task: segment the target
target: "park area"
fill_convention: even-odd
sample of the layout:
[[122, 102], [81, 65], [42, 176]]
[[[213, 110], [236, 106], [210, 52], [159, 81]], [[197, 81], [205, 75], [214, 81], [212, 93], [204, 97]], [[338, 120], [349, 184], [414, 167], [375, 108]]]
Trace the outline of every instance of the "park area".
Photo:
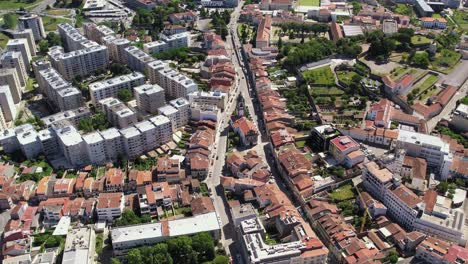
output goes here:
[[468, 13], [461, 10], [455, 10], [452, 17], [455, 22], [456, 23], [457, 23], [460, 28], [465, 31], [468, 31]]
[[431, 61], [430, 68], [434, 70], [442, 72], [447, 73], [457, 64], [461, 57], [461, 54], [452, 50], [444, 49], [439, 53], [437, 53], [433, 61]]
[[43, 16], [42, 18], [44, 26], [45, 31], [53, 31], [57, 30], [57, 28], [58, 24], [63, 23], [70, 23], [71, 21], [71, 20], [63, 18], [58, 18], [46, 16]]
[[322, 67], [310, 70], [307, 70], [302, 73], [304, 79], [307, 83], [312, 84], [324, 86], [331, 86], [335, 84], [335, 77], [329, 65]]
[[347, 85], [348, 85], [351, 83], [354, 76], [359, 76], [359, 74], [353, 71], [345, 70], [338, 70], [340, 71], [336, 71], [337, 77], [340, 81]]
[[36, 4], [40, 2], [42, 0], [4, 0], [0, 1], [0, 9], [3, 10], [17, 10], [20, 8], [27, 8]]
[[424, 36], [418, 35], [416, 35], [411, 37], [411, 44], [415, 46], [422, 46], [430, 44], [432, 41], [432, 39], [430, 39]]
[[330, 198], [333, 199], [334, 202], [339, 202], [352, 199], [356, 196], [355, 195], [352, 189], [353, 189], [352, 185], [350, 184], [346, 184], [348, 185], [344, 185], [332, 191], [332, 193], [330, 193]]
[[302, 6], [320, 6], [320, 0], [299, 0], [299, 5]]

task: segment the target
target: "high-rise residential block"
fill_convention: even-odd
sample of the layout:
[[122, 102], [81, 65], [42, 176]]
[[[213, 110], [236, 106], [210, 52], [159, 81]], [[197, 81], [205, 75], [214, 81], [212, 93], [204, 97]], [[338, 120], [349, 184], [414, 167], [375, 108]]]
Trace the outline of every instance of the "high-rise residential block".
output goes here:
[[107, 80], [91, 83], [89, 86], [90, 93], [92, 102], [94, 105], [98, 105], [100, 100], [110, 97], [116, 98], [120, 90], [125, 89], [131, 90], [134, 87], [142, 85], [145, 83], [145, 77], [142, 73], [138, 72], [134, 72], [132, 73], [115, 77]]
[[155, 84], [151, 85], [152, 84], [145, 84], [134, 88], [134, 94], [136, 99], [137, 105], [140, 110], [148, 113], [153, 114], [157, 113], [159, 107], [164, 106], [165, 102], [165, 98], [164, 91], [159, 85]]
[[18, 19], [18, 28], [21, 30], [27, 29], [31, 29], [33, 33], [35, 41], [37, 41], [41, 40], [46, 37], [46, 36], [43, 24], [42, 19], [41, 17], [35, 14], [25, 14], [27, 15], [20, 16]]

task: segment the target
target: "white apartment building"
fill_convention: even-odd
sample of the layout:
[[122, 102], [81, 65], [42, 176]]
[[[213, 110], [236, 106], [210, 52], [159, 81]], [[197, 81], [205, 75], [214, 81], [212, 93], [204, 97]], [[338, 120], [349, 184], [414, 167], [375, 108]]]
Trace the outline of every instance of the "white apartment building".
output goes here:
[[96, 212], [98, 216], [98, 221], [113, 221], [114, 218], [120, 217], [125, 207], [125, 199], [124, 194], [120, 192], [121, 193], [100, 193], [98, 199], [96, 207]]
[[88, 264], [93, 264], [94, 262], [95, 253], [96, 237], [94, 229], [89, 226], [84, 227], [71, 229], [67, 234], [63, 254], [62, 263], [67, 264], [77, 263]]
[[106, 156], [105, 141], [101, 134], [97, 132], [93, 132], [82, 136], [83, 139], [85, 143], [85, 146], [89, 160], [91, 164], [95, 164], [97, 165], [105, 163], [106, 159]]
[[132, 126], [119, 130], [122, 135], [122, 140], [125, 152], [128, 158], [132, 159], [137, 157], [137, 156], [142, 154], [144, 152], [145, 148], [144, 144], [145, 144], [144, 138], [142, 134], [136, 127]]
[[156, 138], [157, 142], [161, 145], [171, 141], [172, 139], [172, 127], [170, 119], [165, 116], [161, 115], [160, 115], [150, 118], [149, 120], [156, 128]]
[[98, 43], [103, 44], [103, 38], [109, 36], [114, 36], [115, 32], [111, 29], [108, 27], [104, 25], [97, 25], [94, 23], [84, 23], [83, 27], [84, 33], [85, 36], [89, 39]]
[[16, 71], [22, 87], [24, 87], [26, 84], [28, 78], [27, 74], [26, 67], [24, 64], [24, 61], [20, 52], [11, 51], [7, 51], [2, 54], [0, 58], [0, 62], [2, 66], [2, 68], [14, 68]]
[[8, 51], [13, 51], [20, 52], [22, 56], [23, 62], [24, 66], [25, 65], [26, 69], [29, 69], [30, 65], [30, 61], [32, 60], [32, 56], [30, 52], [30, 48], [28, 42], [28, 40], [24, 38], [20, 38], [22, 39], [11, 39], [7, 42], [6, 49]]
[[16, 129], [16, 134], [20, 149], [25, 156], [25, 157], [29, 159], [33, 159], [43, 152], [43, 148], [41, 142], [38, 137], [38, 134], [32, 125], [28, 126], [24, 125]]
[[144, 72], [147, 64], [155, 60], [154, 58], [143, 51], [137, 47], [133, 46], [129, 46], [124, 49], [125, 53], [126, 63], [128, 67], [134, 71], [137, 71]]
[[173, 69], [169, 68], [164, 68], [158, 72], [159, 76], [158, 78], [160, 82], [158, 83], [165, 91], [167, 97], [172, 99], [174, 98], [187, 97], [191, 93], [198, 91], [198, 86], [193, 80]]
[[149, 121], [145, 120], [134, 125], [138, 129], [142, 136], [144, 153], [153, 150], [161, 145], [162, 142], [158, 142], [156, 135], [157, 131], [156, 126]]
[[167, 64], [160, 60], [154, 60], [147, 64], [146, 67], [149, 80], [151, 84], [156, 84], [160, 85], [161, 83], [161, 76], [159, 73], [159, 71], [169, 67], [168, 64]]
[[21, 30], [13, 31], [12, 34], [14, 39], [27, 39], [29, 50], [31, 56], [35, 56], [36, 54], [36, 46], [32, 29], [25, 29]]
[[449, 171], [452, 163], [453, 158], [449, 148], [449, 144], [445, 142], [439, 137], [403, 130], [399, 130], [398, 140], [396, 144], [396, 149], [405, 149], [407, 154], [411, 156], [418, 157], [426, 159], [428, 166], [437, 168], [440, 175], [440, 180], [446, 180], [449, 175]]
[[217, 108], [224, 110], [225, 107], [227, 102], [227, 94], [219, 91], [211, 91], [207, 92], [203, 91], [199, 91], [188, 94], [188, 98], [190, 103], [196, 103], [200, 105], [213, 105], [217, 106]]
[[104, 144], [105, 150], [106, 160], [117, 160], [119, 154], [123, 154], [124, 153], [124, 149], [122, 140], [120, 132], [115, 128], [109, 128], [109, 129], [102, 131], [99, 132], [104, 140]]
[[83, 102], [81, 93], [78, 89], [74, 87], [67, 81], [53, 68], [48, 68], [40, 71], [37, 79], [39, 86], [42, 91], [53, 104], [62, 111], [74, 109], [79, 107], [83, 105]]
[[46, 37], [46, 36], [43, 24], [42, 19], [41, 17], [35, 14], [27, 14], [18, 18], [18, 28], [21, 30], [27, 29], [31, 29], [32, 30], [35, 41], [38, 41]]
[[8, 122], [9, 121], [13, 121], [16, 117], [16, 107], [9, 87], [5, 85], [1, 85], [3, 86], [0, 86], [0, 105], [1, 111], [3, 115], [4, 120]]
[[47, 156], [53, 156], [60, 155], [61, 150], [58, 144], [57, 136], [56, 135], [55, 130], [51, 128], [49, 128], [38, 131], [38, 136], [40, 143], [41, 141], [42, 149], [43, 153]]
[[68, 88], [57, 91], [57, 105], [60, 110], [63, 111], [74, 109], [81, 107], [83, 105], [82, 94], [77, 88], [73, 87]]
[[78, 76], [85, 77], [101, 69], [101, 70], [106, 69], [109, 63], [109, 56], [107, 47], [99, 45], [93, 45], [86, 48], [65, 53], [62, 47], [54, 47], [48, 52], [52, 65], [63, 75], [65, 79], [70, 80]]
[[[32, 66], [36, 79], [40, 78], [39, 77], [39, 73], [40, 71], [48, 69], [52, 67], [50, 61], [47, 59], [41, 58], [43, 59], [39, 59], [32, 62]], [[41, 88], [40, 86], [39, 88]]]
[[80, 166], [85, 165], [89, 163], [88, 157], [84, 140], [76, 129], [72, 126], [68, 126], [57, 131], [58, 141], [60, 147], [64, 156], [69, 163], [73, 166]]
[[177, 34], [166, 36], [168, 35], [160, 34], [160, 38], [161, 40], [154, 41], [149, 43], [145, 43], [143, 46], [143, 50], [147, 53], [151, 54], [155, 54], [163, 52], [173, 48], [185, 47], [189, 47], [190, 45], [190, 35], [187, 31], [182, 33]]
[[211, 120], [216, 122], [219, 118], [220, 110], [216, 105], [203, 104], [195, 102], [191, 103], [190, 104], [190, 116], [192, 120], [200, 121], [201, 120]]
[[102, 38], [103, 44], [104, 45], [108, 48], [109, 52], [110, 59], [115, 62], [124, 63], [126, 62], [126, 57], [125, 48], [129, 47], [130, 46], [130, 42], [128, 39], [124, 38], [117, 38], [113, 35], [109, 35]]
[[130, 249], [147, 245], [153, 245], [156, 243], [164, 241], [168, 238], [182, 236], [188, 236], [203, 232], [209, 232], [215, 240], [220, 239], [221, 227], [218, 216], [216, 212], [211, 212], [190, 217], [186, 217], [169, 221], [167, 222], [169, 233], [163, 232], [163, 227], [161, 223], [150, 223], [113, 228], [111, 234], [112, 247], [116, 256], [124, 256]]
[[63, 43], [63, 45], [67, 51], [72, 51], [79, 50], [84, 48], [82, 44], [83, 43], [88, 41], [88, 39], [82, 35], [80, 31], [69, 23], [62, 23], [57, 26], [58, 31]]
[[0, 68], [0, 86], [7, 85], [9, 88], [15, 104], [19, 103], [21, 101], [22, 93], [22, 89], [20, 81], [17, 72], [15, 68]]
[[171, 123], [172, 131], [174, 132], [180, 128], [182, 127], [178, 125], [180, 124], [180, 123], [178, 119], [179, 114], [177, 109], [171, 105], [166, 105], [164, 106], [159, 108], [158, 111], [159, 114], [164, 116], [168, 118], [169, 119]]
[[45, 126], [47, 127], [51, 127], [54, 123], [61, 122], [68, 122], [74, 126], [78, 126], [80, 121], [84, 118], [92, 117], [91, 116], [91, 111], [86, 107], [81, 107], [71, 110], [64, 111], [51, 115], [50, 115], [41, 119]]
[[132, 73], [115, 77], [107, 80], [91, 83], [89, 87], [91, 98], [92, 103], [97, 106], [100, 100], [111, 97], [117, 98], [118, 92], [123, 89], [127, 89], [130, 90], [134, 87], [142, 85], [145, 83], [145, 77], [142, 73], [138, 72], [134, 72]]
[[101, 105], [102, 110], [106, 113], [108, 120], [115, 126], [119, 128], [124, 128], [134, 124], [139, 121], [137, 119], [137, 114], [120, 101], [112, 97], [110, 97], [99, 101], [99, 105]]
[[169, 101], [170, 105], [177, 109], [177, 116], [176, 123], [177, 121], [177, 126], [180, 127], [187, 125], [190, 120], [190, 112], [191, 114], [190, 108], [190, 104], [186, 99], [181, 97], [181, 98], [176, 99]]
[[157, 113], [159, 107], [165, 106], [165, 98], [164, 91], [159, 85], [155, 84], [145, 84], [134, 88], [134, 95], [136, 99], [137, 105], [140, 110], [148, 113], [153, 114]]

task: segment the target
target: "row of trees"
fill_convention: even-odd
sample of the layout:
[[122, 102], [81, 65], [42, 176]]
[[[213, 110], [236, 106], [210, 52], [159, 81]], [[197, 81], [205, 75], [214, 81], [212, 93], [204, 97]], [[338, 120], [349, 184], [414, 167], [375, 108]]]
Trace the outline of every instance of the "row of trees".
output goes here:
[[279, 25], [280, 29], [278, 33], [281, 39], [281, 36], [287, 35], [291, 38], [289, 39], [295, 38], [297, 34], [301, 39], [301, 43], [304, 43], [305, 37], [310, 35], [311, 32], [315, 36], [320, 33], [324, 33], [328, 32], [329, 28], [328, 24], [320, 23], [309, 24], [305, 23], [298, 23], [290, 22], [288, 23], [283, 23]]
[[151, 222], [151, 218], [149, 215], [145, 214], [140, 217], [141, 216], [136, 215], [134, 211], [132, 209], [126, 208], [123, 212], [121, 218], [120, 218], [115, 222], [115, 226], [120, 226], [135, 225], [143, 223], [147, 223]]
[[48, 52], [49, 48], [49, 47], [58, 46], [62, 46], [62, 41], [59, 35], [53, 32], [49, 32], [46, 37], [46, 38], [42, 40], [38, 43], [39, 47], [39, 51], [42, 53], [44, 53]]
[[224, 9], [224, 11], [220, 12], [216, 9], [213, 13], [212, 11], [209, 16], [212, 20], [211, 22], [215, 28], [215, 32], [222, 37], [223, 40], [225, 40], [227, 35], [228, 35], [228, 29], [227, 25], [229, 24], [231, 15], [231, 11], [227, 9]]
[[281, 55], [286, 57], [283, 61], [283, 66], [288, 70], [292, 72], [297, 71], [297, 66], [303, 64], [320, 60], [328, 56], [332, 55], [333, 51], [333, 44], [330, 40], [323, 38], [315, 38], [305, 43], [296, 43], [292, 44], [284, 45], [281, 50]]
[[[185, 236], [170, 239], [165, 242], [157, 244], [153, 246], [149, 246], [133, 249], [126, 255], [125, 259], [127, 263], [136, 264], [188, 264], [206, 263], [221, 264], [229, 264], [229, 259], [223, 255], [216, 256], [215, 248], [215, 244], [211, 236], [208, 233], [204, 232], [195, 235], [191, 237]], [[117, 259], [112, 259], [112, 263], [115, 264], [120, 263]]]

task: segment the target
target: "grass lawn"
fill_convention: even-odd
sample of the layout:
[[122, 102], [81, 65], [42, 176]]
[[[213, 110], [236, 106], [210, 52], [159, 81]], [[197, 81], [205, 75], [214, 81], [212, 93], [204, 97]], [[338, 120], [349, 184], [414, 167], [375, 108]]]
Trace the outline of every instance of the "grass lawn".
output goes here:
[[31, 6], [43, 0], [1, 0], [0, 3], [0, 9], [3, 10], [16, 10], [20, 8], [21, 7], [26, 8], [27, 6]]
[[338, 79], [347, 84], [351, 83], [353, 76], [358, 75], [356, 72], [352, 71], [343, 70], [343, 71], [336, 71]]
[[66, 9], [52, 9], [45, 11], [48, 13], [46, 14], [57, 16], [65, 16], [70, 15], [70, 10]]
[[396, 12], [396, 13], [408, 16], [412, 16], [414, 12], [412, 6], [404, 4], [397, 4], [395, 8], [394, 7], [394, 12]]
[[414, 45], [426, 45], [431, 43], [432, 41], [432, 40], [424, 36], [416, 35], [412, 37], [411, 38], [411, 43]]
[[335, 83], [335, 79], [331, 69], [330, 66], [326, 66], [318, 68], [312, 70], [308, 70], [302, 73], [304, 78], [307, 82], [312, 84], [327, 85], [332, 85]]
[[29, 92], [34, 90], [34, 86], [35, 80], [34, 78], [29, 78], [26, 85], [25, 90], [25, 92]]
[[452, 17], [453, 19], [463, 31], [468, 31], [468, 13], [464, 12], [465, 11], [455, 10]]
[[439, 90], [434, 86], [432, 87], [431, 88], [427, 90], [423, 93], [422, 94], [419, 99], [421, 102], [425, 103], [426, 99], [427, 99]]
[[424, 79], [421, 83], [421, 80], [419, 83], [421, 84], [417, 85], [414, 85], [420, 89], [420, 91], [424, 91], [424, 90], [429, 88], [430, 87], [438, 80], [438, 76], [432, 74], [428, 74]]
[[330, 194], [330, 198], [331, 198], [335, 201], [342, 201], [351, 199], [355, 197], [355, 195], [352, 189], [353, 187], [349, 184], [345, 185], [344, 185], [336, 189]]
[[436, 13], [431, 16], [434, 18], [441, 18], [443, 17], [439, 14]]
[[44, 16], [42, 18], [44, 26], [45, 31], [56, 31], [57, 27], [58, 24], [63, 23], [69, 23], [72, 21], [69, 19], [59, 18]]
[[436, 55], [434, 61], [430, 62], [433, 69], [444, 72], [448, 70], [457, 64], [461, 57], [461, 54], [451, 50], [445, 49], [440, 52], [440, 53]]
[[0, 32], [0, 46], [3, 50], [5, 48], [7, 43], [9, 39], [9, 37], [4, 34]]
[[310, 89], [310, 93], [313, 95], [322, 96], [339, 96], [345, 93], [344, 92], [344, 91], [336, 87], [328, 87], [330, 88], [324, 87], [314, 87]]
[[320, 0], [299, 0], [299, 5], [302, 6], [320, 6]]
[[[20, 15], [13, 13], [9, 14], [14, 18], [14, 23], [12, 27], [12, 29], [15, 29], [17, 26], [17, 22], [18, 18]], [[1, 18], [0, 26], [1, 24], [3, 27], [4, 23], [4, 16], [5, 16], [4, 14]], [[0, 3], [2, 2], [1, 0]]]
[[301, 148], [304, 147], [304, 146], [306, 142], [303, 140], [301, 141], [299, 141], [295, 142], [297, 147]]

